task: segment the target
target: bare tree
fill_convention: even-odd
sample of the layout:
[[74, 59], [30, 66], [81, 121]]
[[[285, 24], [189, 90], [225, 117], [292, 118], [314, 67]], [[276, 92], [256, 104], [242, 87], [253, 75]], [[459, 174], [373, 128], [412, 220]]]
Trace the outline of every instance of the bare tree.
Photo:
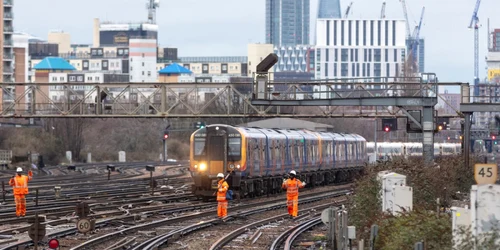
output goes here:
[[44, 122], [44, 126], [45, 130], [53, 135], [60, 146], [62, 150], [71, 151], [74, 160], [79, 161], [82, 159], [80, 154], [85, 142], [84, 137], [83, 129], [90, 124], [87, 120], [80, 118], [57, 118], [59, 119], [51, 118], [53, 119], [48, 119]]

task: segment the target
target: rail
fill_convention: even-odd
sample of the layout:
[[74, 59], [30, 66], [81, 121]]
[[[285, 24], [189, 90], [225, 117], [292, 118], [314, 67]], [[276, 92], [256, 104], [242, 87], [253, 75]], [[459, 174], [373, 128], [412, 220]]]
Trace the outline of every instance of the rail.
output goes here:
[[301, 234], [310, 228], [321, 223], [321, 218], [319, 217], [312, 219], [307, 222], [302, 224], [298, 227], [292, 232], [290, 234], [288, 237], [285, 242], [284, 249], [284, 250], [288, 250], [292, 249], [292, 244], [295, 239]]

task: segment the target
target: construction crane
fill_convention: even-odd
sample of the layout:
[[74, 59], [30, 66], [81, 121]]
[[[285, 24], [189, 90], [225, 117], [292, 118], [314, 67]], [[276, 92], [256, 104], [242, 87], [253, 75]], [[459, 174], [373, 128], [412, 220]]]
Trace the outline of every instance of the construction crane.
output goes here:
[[425, 6], [424, 8], [423, 6], [419, 22], [419, 24], [415, 27], [413, 36], [413, 40], [411, 48], [412, 63], [416, 73], [417, 71], [418, 73], [418, 67], [417, 52], [419, 44], [419, 36], [421, 28], [425, 10]]
[[405, 0], [400, 0], [400, 1], [402, 4], [404, 17], [406, 22], [406, 28], [407, 38], [411, 36], [411, 32], [409, 22], [407, 10], [406, 4]]
[[477, 0], [473, 14], [470, 22], [469, 29], [474, 28], [474, 79], [474, 83], [475, 85], [479, 83], [479, 53], [479, 34], [478, 30], [480, 26], [479, 24], [479, 20], [478, 16], [477, 16], [481, 0]]
[[148, 22], [152, 24], [156, 24], [156, 9], [159, 8], [160, 2], [160, 0], [148, 0], [147, 6], [148, 12]]
[[347, 8], [344, 16], [344, 19], [348, 18], [349, 13], [351, 9], [353, 2], [351, 2]]
[[380, 18], [381, 19], [385, 19], [386, 15], [385, 14], [386, 2], [384, 1], [382, 5], [381, 13]]

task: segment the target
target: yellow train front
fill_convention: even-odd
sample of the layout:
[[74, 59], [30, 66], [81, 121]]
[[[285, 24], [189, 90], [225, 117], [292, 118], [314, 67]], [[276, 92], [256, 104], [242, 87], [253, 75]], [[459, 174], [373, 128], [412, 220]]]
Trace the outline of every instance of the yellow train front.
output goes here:
[[194, 184], [193, 192], [196, 196], [204, 198], [212, 197], [217, 187], [217, 173], [223, 173], [226, 177], [229, 173], [233, 173], [227, 179], [230, 186], [235, 187], [236, 183], [239, 183], [241, 179], [241, 171], [244, 164], [245, 155], [241, 145], [245, 145], [241, 134], [235, 127], [224, 125], [211, 125], [198, 130], [191, 135], [190, 142], [190, 169]]
[[368, 161], [366, 149], [366, 140], [361, 136], [354, 134], [345, 134], [326, 132], [317, 132], [305, 130], [275, 129], [236, 127], [228, 125], [217, 124], [207, 126], [196, 131], [191, 135], [190, 162], [190, 171], [194, 182], [193, 193], [198, 197], [204, 198], [215, 197], [215, 192], [217, 188], [217, 174], [222, 173], [228, 177], [227, 181], [236, 196], [241, 198], [258, 196], [282, 192], [281, 185], [284, 176], [292, 170], [297, 171], [299, 180], [306, 181], [308, 187], [347, 182], [363, 169], [364, 164]]

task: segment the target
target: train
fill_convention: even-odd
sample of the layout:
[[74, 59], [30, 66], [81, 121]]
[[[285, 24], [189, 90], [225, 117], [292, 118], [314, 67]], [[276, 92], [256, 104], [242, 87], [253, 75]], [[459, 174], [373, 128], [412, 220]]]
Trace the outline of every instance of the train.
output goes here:
[[227, 181], [236, 198], [254, 197], [282, 192], [281, 186], [283, 179], [291, 170], [295, 170], [299, 179], [305, 181], [309, 187], [349, 181], [362, 171], [368, 160], [366, 141], [361, 135], [310, 131], [309, 130], [275, 129], [248, 127], [240, 127], [222, 124], [213, 124], [197, 130], [190, 136], [190, 171], [194, 183], [193, 188], [194, 195], [207, 200], [214, 195], [217, 188], [217, 173], [223, 173], [227, 177]]
[[[370, 162], [377, 160], [389, 160], [394, 157], [406, 157], [422, 156], [423, 152], [423, 147], [422, 143], [408, 142], [410, 143], [394, 142], [377, 142], [377, 151], [375, 152], [375, 142], [367, 142], [367, 151], [370, 158]], [[461, 143], [434, 143], [434, 156], [448, 156], [461, 154]]]

